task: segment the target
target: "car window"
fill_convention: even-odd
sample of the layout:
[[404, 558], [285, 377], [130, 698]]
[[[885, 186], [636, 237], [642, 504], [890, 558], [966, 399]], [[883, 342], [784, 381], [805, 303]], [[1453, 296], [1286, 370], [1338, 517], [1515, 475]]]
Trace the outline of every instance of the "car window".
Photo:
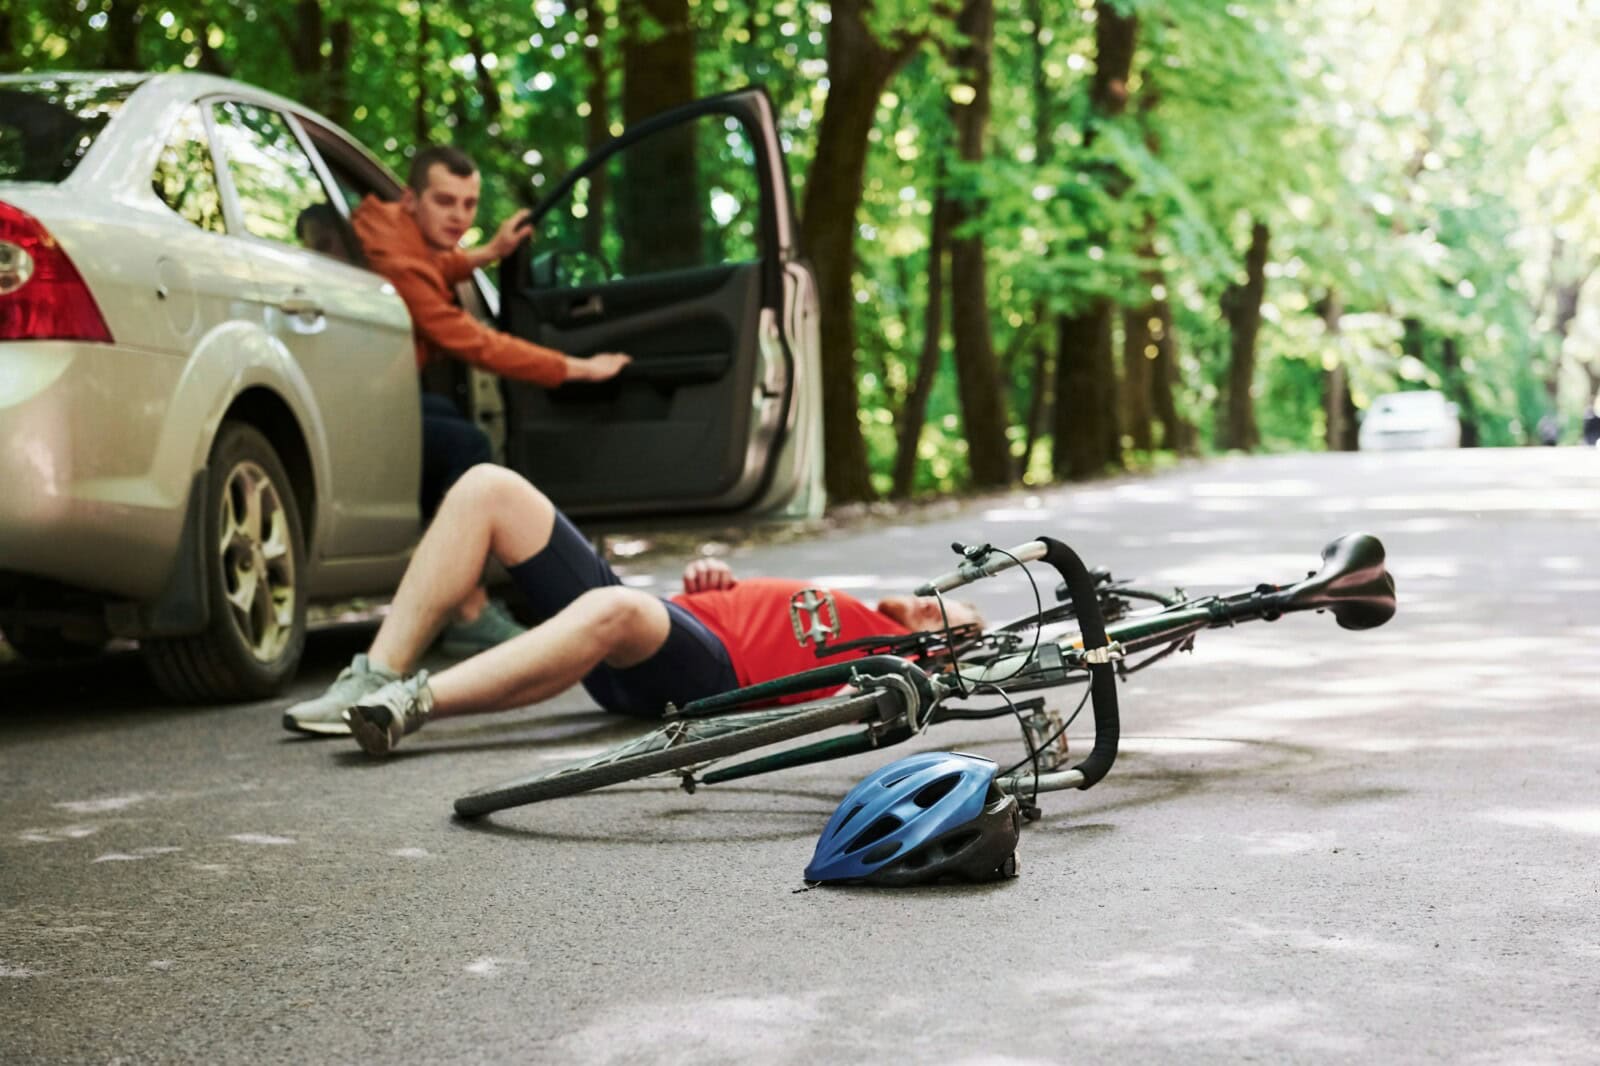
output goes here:
[[200, 228], [220, 233], [226, 232], [203, 115], [197, 105], [191, 105], [175, 124], [162, 150], [152, 177], [152, 185], [156, 195], [179, 215]]
[[0, 83], [0, 181], [60, 182], [67, 177], [138, 84], [122, 76], [27, 79]]
[[308, 157], [282, 114], [269, 109], [234, 101], [214, 104], [217, 135], [222, 143], [227, 169], [237, 194], [245, 230], [252, 235], [288, 245], [302, 247], [345, 261], [353, 262], [345, 218], [331, 200]]
[[377, 190], [370, 187], [338, 160], [323, 151], [323, 158], [339, 194], [344, 200], [349, 210], [353, 212], [364, 197], [370, 193], [376, 194]]
[[738, 119], [724, 114], [710, 114], [663, 129], [613, 155], [584, 177], [540, 219], [534, 252], [554, 251], [586, 263], [586, 277], [564, 268], [562, 281], [573, 284], [760, 259], [761, 183], [752, 142]]

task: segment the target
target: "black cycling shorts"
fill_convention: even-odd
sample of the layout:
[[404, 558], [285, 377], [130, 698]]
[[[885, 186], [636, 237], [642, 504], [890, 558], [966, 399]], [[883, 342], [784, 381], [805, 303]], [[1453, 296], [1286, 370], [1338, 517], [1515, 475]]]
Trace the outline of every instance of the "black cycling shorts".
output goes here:
[[[678, 604], [663, 600], [672, 622], [663, 647], [646, 661], [626, 669], [600, 664], [583, 679], [584, 689], [604, 710], [640, 716], [659, 716], [668, 701], [681, 708], [690, 701], [739, 687], [731, 659], [721, 640], [690, 612]], [[541, 621], [550, 618], [590, 589], [622, 585], [622, 581], [563, 514], [557, 511], [549, 545], [528, 560], [507, 568], [535, 616]]]

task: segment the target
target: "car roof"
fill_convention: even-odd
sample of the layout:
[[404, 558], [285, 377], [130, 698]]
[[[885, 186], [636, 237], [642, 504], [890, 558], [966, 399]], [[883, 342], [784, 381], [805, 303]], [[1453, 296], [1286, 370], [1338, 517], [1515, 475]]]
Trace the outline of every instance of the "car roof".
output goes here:
[[0, 75], [0, 84], [59, 80], [81, 80], [134, 86], [126, 104], [63, 184], [98, 189], [124, 188], [147, 183], [149, 167], [170, 126], [184, 107], [198, 98], [223, 95], [310, 117], [356, 147], [379, 167], [383, 166], [358, 139], [308, 106], [244, 82], [200, 72], [54, 71], [15, 75]]

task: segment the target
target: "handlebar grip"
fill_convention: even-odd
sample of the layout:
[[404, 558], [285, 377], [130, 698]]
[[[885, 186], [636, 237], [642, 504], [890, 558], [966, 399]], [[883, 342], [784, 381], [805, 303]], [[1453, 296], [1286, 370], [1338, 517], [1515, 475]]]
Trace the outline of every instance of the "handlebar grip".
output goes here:
[[961, 563], [957, 569], [930, 580], [913, 590], [915, 595], [923, 596], [950, 591], [985, 577], [992, 576], [1006, 569], [1044, 557], [1045, 547], [1040, 539], [1019, 545], [1008, 552], [988, 550], [981, 560], [975, 561], [970, 559]]

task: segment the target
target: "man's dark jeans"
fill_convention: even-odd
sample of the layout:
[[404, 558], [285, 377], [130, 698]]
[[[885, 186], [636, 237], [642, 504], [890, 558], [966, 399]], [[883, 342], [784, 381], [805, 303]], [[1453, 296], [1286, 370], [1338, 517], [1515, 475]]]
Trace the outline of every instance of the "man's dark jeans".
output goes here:
[[447, 396], [424, 392], [422, 396], [422, 436], [423, 450], [420, 505], [424, 519], [431, 519], [444, 495], [460, 476], [474, 465], [492, 460], [491, 442], [481, 428], [464, 416]]

